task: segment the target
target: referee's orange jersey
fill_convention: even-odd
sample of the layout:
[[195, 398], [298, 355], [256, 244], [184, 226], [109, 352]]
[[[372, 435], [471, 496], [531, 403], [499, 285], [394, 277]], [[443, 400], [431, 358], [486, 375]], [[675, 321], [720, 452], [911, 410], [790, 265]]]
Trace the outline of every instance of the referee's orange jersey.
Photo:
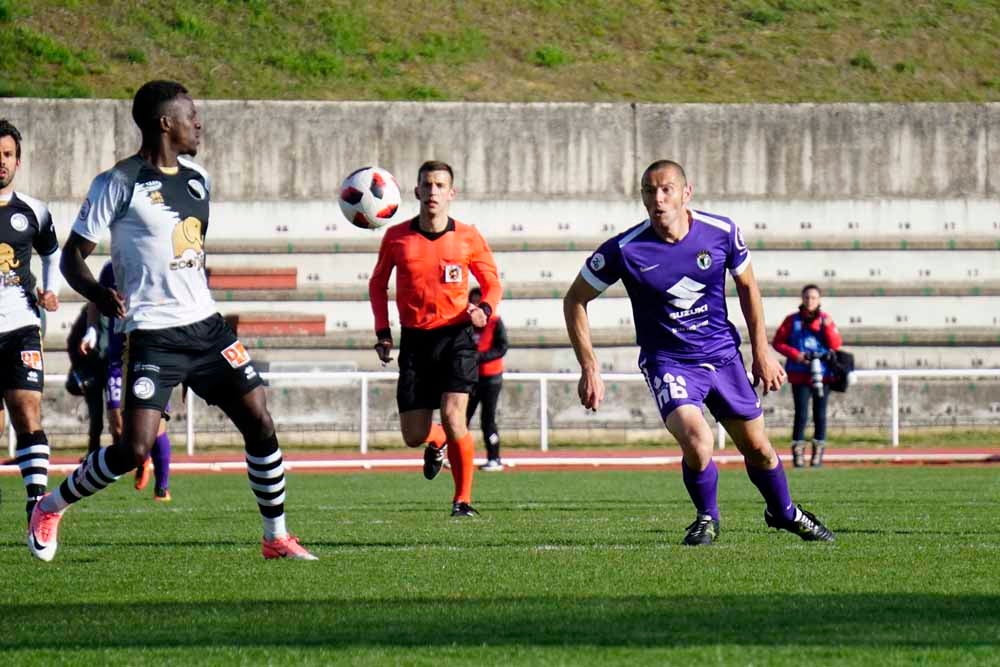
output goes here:
[[476, 228], [450, 218], [445, 231], [438, 233], [426, 233], [419, 230], [419, 218], [389, 227], [382, 240], [376, 265], [369, 282], [370, 299], [375, 319], [375, 332], [389, 328], [387, 286], [392, 269], [396, 270], [396, 300], [401, 326], [426, 330], [470, 321], [467, 313], [470, 270], [479, 282], [482, 292], [482, 301], [495, 312], [502, 293], [495, 262], [488, 245]]

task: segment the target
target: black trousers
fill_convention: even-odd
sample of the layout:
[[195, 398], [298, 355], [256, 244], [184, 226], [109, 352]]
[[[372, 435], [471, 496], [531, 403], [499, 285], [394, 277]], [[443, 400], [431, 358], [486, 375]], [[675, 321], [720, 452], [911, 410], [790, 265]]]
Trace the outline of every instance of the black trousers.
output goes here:
[[498, 401], [502, 388], [502, 374], [480, 377], [475, 388], [470, 394], [467, 410], [467, 424], [470, 424], [478, 406], [483, 405], [480, 418], [483, 436], [487, 450], [488, 458], [492, 460], [499, 460], [500, 440], [496, 420], [496, 412]]
[[824, 385], [823, 391], [819, 394], [814, 393], [811, 384], [792, 384], [792, 391], [794, 402], [794, 416], [792, 441], [803, 441], [809, 414], [809, 404], [811, 399], [814, 425], [814, 439], [822, 441], [826, 439], [827, 421], [827, 403], [830, 391], [830, 385]]
[[85, 400], [88, 410], [89, 427], [88, 432], [88, 453], [95, 451], [100, 448], [100, 440], [103, 429], [105, 399], [104, 394], [105, 384], [96, 380], [88, 384], [85, 390]]

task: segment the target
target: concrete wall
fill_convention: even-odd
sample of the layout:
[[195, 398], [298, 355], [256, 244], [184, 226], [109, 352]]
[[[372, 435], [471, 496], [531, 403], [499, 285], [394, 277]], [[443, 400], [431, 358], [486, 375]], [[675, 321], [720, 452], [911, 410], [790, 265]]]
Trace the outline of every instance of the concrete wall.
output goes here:
[[[855, 199], [860, 198], [990, 198], [1000, 193], [1000, 104], [670, 105], [203, 101], [199, 103], [206, 123], [205, 145], [199, 158], [214, 176], [219, 201], [303, 200], [329, 198], [345, 174], [361, 165], [376, 163], [392, 170], [409, 189], [420, 161], [432, 157], [448, 160], [457, 168], [461, 192], [470, 198], [494, 200], [536, 198], [633, 199], [641, 169], [655, 158], [672, 157], [685, 164], [701, 196], [709, 198]], [[45, 200], [81, 200], [93, 175], [136, 150], [137, 138], [126, 101], [7, 99], [0, 111], [22, 129], [27, 150], [19, 188]]]
[[[649, 435], [672, 447], [674, 442], [662, 427], [656, 406], [642, 382], [608, 382], [606, 399], [598, 413], [587, 412], [580, 406], [574, 381], [550, 383], [548, 414], [553, 437], [559, 438], [559, 432], [573, 432], [575, 442], [587, 441], [579, 433], [586, 432], [605, 442], [625, 441], [637, 435]], [[360, 414], [359, 385], [346, 383], [335, 386], [300, 386], [275, 382], [268, 388], [268, 403], [282, 441], [334, 443], [331, 432], [347, 433], [346, 443], [356, 443]], [[900, 385], [900, 428], [966, 426], [995, 427], [1000, 410], [1000, 382], [988, 379], [970, 380], [904, 379]], [[868, 427], [883, 428], [887, 439], [890, 422], [890, 389], [887, 381], [871, 379], [852, 387], [846, 394], [832, 393], [828, 413], [830, 432]], [[50, 386], [43, 397], [46, 429], [56, 449], [80, 445], [85, 438], [86, 412], [82, 399], [71, 396], [57, 386]], [[539, 423], [539, 383], [507, 380], [498, 409], [498, 426], [505, 439], [514, 431], [529, 432], [536, 440]], [[383, 434], [379, 441], [400, 445], [393, 381], [373, 381], [369, 389], [370, 434]], [[197, 400], [196, 427], [202, 442], [219, 441], [211, 433], [228, 433], [230, 445], [240, 445], [239, 435], [220, 411]], [[787, 385], [779, 393], [764, 398], [765, 419], [772, 434], [788, 435], [793, 415], [791, 394]], [[175, 392], [173, 405], [179, 406], [169, 426], [179, 452], [186, 426], [182, 403]], [[477, 418], [472, 426], [478, 447], [482, 441]]]

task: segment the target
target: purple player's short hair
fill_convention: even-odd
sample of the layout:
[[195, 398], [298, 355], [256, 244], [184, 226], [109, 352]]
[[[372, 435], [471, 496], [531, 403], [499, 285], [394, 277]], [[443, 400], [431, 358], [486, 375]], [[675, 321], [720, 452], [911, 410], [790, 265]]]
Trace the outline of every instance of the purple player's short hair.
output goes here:
[[672, 160], [663, 159], [652, 162], [644, 171], [641, 180], [641, 182], [645, 180], [648, 174], [668, 167], [676, 170], [681, 176], [685, 184], [687, 183], [686, 173], [683, 168], [678, 162]]

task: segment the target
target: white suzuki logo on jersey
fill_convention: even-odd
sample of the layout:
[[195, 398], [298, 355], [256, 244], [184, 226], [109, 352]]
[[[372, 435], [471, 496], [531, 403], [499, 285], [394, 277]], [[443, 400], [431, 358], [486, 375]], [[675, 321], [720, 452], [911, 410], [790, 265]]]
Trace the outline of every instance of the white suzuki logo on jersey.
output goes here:
[[670, 304], [681, 309], [689, 309], [705, 295], [701, 291], [707, 286], [686, 276], [665, 291], [676, 298], [669, 300]]

